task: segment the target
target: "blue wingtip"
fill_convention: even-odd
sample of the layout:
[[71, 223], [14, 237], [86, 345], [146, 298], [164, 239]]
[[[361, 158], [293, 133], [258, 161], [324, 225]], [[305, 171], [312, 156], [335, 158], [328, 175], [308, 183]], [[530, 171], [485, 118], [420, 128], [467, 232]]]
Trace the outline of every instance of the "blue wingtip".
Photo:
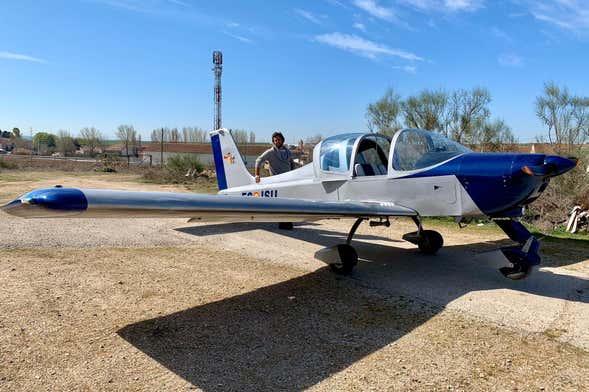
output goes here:
[[44, 217], [60, 215], [68, 215], [85, 211], [89, 205], [83, 192], [74, 188], [57, 188], [45, 188], [32, 191], [24, 195], [2, 207], [4, 211], [15, 216], [28, 217]]

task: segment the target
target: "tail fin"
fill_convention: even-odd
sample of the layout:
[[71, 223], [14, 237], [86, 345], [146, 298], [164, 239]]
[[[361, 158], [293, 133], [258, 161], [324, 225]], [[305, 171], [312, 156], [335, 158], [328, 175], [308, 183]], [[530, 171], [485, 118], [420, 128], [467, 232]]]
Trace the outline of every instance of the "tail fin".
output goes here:
[[254, 178], [248, 171], [229, 130], [223, 128], [215, 131], [210, 132], [211, 141], [216, 171], [219, 190], [240, 186], [254, 184]]

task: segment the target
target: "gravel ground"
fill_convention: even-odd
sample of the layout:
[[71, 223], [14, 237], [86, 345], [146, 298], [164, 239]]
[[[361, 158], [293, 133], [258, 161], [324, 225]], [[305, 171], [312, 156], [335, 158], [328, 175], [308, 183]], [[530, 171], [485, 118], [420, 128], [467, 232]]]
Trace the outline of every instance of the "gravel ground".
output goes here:
[[[299, 226], [291, 232], [278, 231], [274, 225], [193, 224], [180, 220], [20, 220], [0, 213], [0, 390], [277, 390], [587, 390], [589, 385], [589, 257], [584, 250], [567, 249], [565, 260], [558, 251], [545, 256], [547, 266], [523, 282], [509, 282], [496, 273], [491, 253], [480, 254], [505, 240], [492, 230], [484, 235], [443, 229], [446, 246], [436, 257], [423, 257], [399, 238], [412, 227], [401, 220], [392, 229], [361, 227], [355, 244], [363, 262], [350, 278], [335, 277], [312, 254], [323, 247], [341, 241], [351, 222], [331, 221]], [[55, 184], [153, 190], [155, 186], [128, 182], [129, 178], [105, 179], [101, 176], [63, 177], [1, 182], [0, 201], [5, 201], [30, 189]]]

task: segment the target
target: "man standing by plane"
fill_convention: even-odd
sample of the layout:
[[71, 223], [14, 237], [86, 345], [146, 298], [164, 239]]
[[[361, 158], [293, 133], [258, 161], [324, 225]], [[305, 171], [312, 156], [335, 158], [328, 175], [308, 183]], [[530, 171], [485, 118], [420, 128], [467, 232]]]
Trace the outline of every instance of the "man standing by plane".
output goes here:
[[[284, 145], [285, 138], [281, 132], [277, 131], [272, 134], [272, 139], [273, 147], [265, 151], [256, 159], [255, 166], [255, 179], [256, 183], [260, 183], [260, 167], [264, 162], [268, 162], [270, 174], [275, 175], [284, 173], [294, 169], [295, 165], [293, 160], [291, 151], [287, 148]], [[286, 230], [292, 230], [294, 225], [290, 222], [280, 222], [278, 228]]]
[[272, 138], [273, 147], [265, 151], [256, 159], [255, 166], [255, 179], [256, 183], [260, 183], [260, 167], [264, 162], [268, 162], [270, 174], [275, 175], [284, 173], [294, 169], [295, 165], [293, 160], [291, 151], [284, 146], [285, 139], [282, 133], [277, 131], [273, 133]]

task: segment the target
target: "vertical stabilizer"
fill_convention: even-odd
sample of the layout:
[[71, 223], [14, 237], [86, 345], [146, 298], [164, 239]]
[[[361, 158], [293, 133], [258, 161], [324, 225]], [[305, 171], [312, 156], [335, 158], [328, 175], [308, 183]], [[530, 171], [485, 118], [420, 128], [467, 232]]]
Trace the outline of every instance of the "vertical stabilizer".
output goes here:
[[255, 182], [254, 177], [250, 174], [245, 165], [244, 161], [230, 132], [226, 129], [220, 129], [215, 131], [210, 132], [211, 141], [214, 159], [219, 190], [252, 184]]

